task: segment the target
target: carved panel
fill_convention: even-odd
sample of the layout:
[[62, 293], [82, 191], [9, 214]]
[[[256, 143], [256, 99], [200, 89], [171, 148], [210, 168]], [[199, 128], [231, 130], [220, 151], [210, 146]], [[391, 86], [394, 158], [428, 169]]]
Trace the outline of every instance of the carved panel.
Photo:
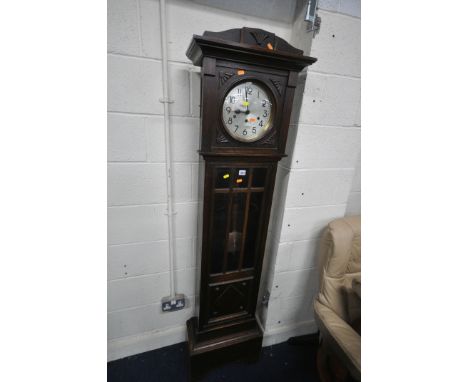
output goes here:
[[225, 135], [219, 131], [218, 130], [216, 141], [218, 143], [228, 143], [229, 141]]
[[260, 144], [265, 145], [271, 145], [275, 143], [276, 137], [276, 130], [274, 130], [266, 139], [261, 141]]
[[273, 79], [270, 79], [270, 80], [280, 95], [282, 94], [282, 89], [281, 82], [277, 80]]
[[215, 318], [225, 315], [242, 312], [247, 310], [249, 286], [250, 286], [250, 281], [245, 281], [241, 282], [233, 283], [225, 285], [214, 286], [210, 288], [211, 299], [210, 310], [211, 310], [210, 315]]
[[228, 81], [233, 75], [234, 77], [234, 73], [230, 72], [226, 72], [220, 71], [219, 74], [219, 87], [223, 86], [227, 80]]

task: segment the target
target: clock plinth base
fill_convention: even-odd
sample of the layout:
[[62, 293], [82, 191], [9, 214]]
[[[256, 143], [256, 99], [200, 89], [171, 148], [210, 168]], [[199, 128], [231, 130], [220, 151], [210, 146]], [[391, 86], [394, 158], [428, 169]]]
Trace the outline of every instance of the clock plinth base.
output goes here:
[[256, 362], [259, 358], [262, 346], [263, 333], [255, 319], [232, 325], [227, 327], [225, 326], [205, 332], [198, 331], [198, 317], [193, 317], [187, 321], [188, 344], [190, 375], [190, 381], [196, 381], [205, 373], [224, 363], [239, 360], [244, 360], [248, 362]]

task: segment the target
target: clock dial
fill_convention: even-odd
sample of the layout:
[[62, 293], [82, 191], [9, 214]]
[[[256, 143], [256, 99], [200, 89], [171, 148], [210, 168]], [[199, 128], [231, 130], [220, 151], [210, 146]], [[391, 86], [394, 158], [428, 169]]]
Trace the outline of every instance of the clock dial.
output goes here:
[[256, 82], [249, 81], [241, 83], [231, 89], [226, 96], [223, 103], [222, 117], [223, 123], [227, 131], [234, 139], [244, 142], [253, 142], [262, 138], [272, 128], [273, 114], [274, 113], [272, 99], [269, 91], [263, 86]]

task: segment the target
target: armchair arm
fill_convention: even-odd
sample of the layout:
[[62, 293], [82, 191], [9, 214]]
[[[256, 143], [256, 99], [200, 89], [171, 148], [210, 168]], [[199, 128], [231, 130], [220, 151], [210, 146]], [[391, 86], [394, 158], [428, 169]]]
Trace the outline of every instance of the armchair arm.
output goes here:
[[316, 315], [318, 325], [324, 340], [330, 346], [331, 346], [336, 354], [347, 367], [353, 377], [359, 381], [361, 378], [361, 339], [359, 334], [348, 324], [343, 320], [331, 309], [317, 300], [314, 300], [314, 308]]

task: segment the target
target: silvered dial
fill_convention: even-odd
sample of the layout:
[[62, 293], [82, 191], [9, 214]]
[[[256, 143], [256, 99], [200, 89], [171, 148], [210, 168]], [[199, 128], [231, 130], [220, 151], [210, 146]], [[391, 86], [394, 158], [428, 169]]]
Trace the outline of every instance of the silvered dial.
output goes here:
[[244, 142], [252, 142], [260, 139], [272, 128], [273, 114], [273, 106], [270, 94], [260, 83], [250, 82], [244, 82], [232, 88], [224, 99], [223, 106], [222, 117], [224, 125], [229, 134], [237, 140]]

